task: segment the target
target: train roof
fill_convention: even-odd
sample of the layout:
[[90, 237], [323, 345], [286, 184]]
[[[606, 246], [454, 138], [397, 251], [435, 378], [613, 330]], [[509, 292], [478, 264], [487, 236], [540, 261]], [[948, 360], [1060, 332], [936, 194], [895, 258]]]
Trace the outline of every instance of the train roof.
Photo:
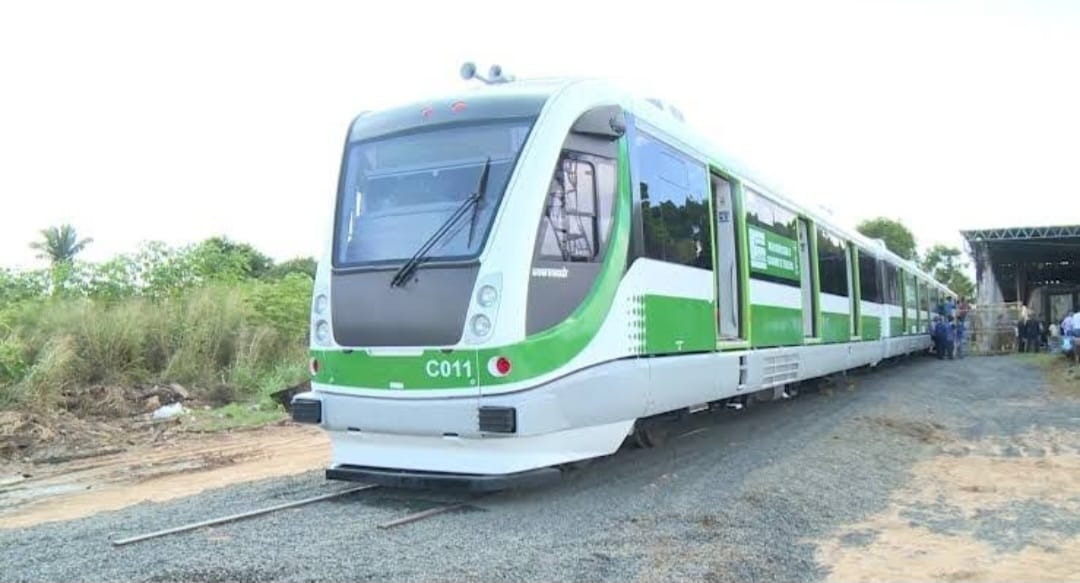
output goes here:
[[888, 249], [883, 241], [865, 236], [852, 227], [840, 224], [831, 217], [806, 204], [798, 202], [762, 178], [762, 174], [738, 159], [735, 155], [721, 147], [715, 138], [707, 136], [687, 123], [678, 110], [658, 100], [633, 97], [631, 101], [634, 114], [697, 152], [698, 155], [711, 162], [719, 165], [720, 169], [730, 173], [759, 192], [766, 194], [777, 202], [847, 238], [858, 245], [921, 277], [941, 290], [952, 293], [948, 288], [935, 280], [918, 265], [911, 261], [903, 258]]
[[[658, 100], [635, 95], [602, 78], [588, 77], [547, 77], [468, 85], [456, 90], [418, 100], [402, 107], [419, 106], [432, 102], [450, 102], [459, 100], [467, 103], [469, 99], [497, 100], [502, 99], [542, 103], [572, 85], [579, 83], [594, 83], [603, 85], [623, 96], [624, 104], [637, 118], [694, 153], [783, 205], [844, 237], [907, 271], [917, 274], [943, 291], [953, 293], [914, 263], [901, 257], [887, 249], [883, 241], [864, 236], [852, 227], [840, 224], [827, 214], [804, 203], [800, 203], [766, 181], [763, 174], [741, 161], [734, 154], [722, 147], [714, 137], [706, 136], [685, 120], [680, 112], [669, 104]], [[373, 112], [364, 112], [358, 119]]]

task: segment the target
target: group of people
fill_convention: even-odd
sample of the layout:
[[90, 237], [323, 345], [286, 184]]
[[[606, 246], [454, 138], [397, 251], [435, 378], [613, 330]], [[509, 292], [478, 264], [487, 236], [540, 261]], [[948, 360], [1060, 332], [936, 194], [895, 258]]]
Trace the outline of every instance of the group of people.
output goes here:
[[1049, 337], [1054, 335], [1053, 324], [1044, 325], [1035, 314], [1030, 313], [1026, 306], [1022, 306], [1020, 318], [1016, 323], [1017, 352], [1040, 352], [1043, 345], [1048, 345]]
[[965, 298], [961, 297], [958, 303], [950, 297], [938, 305], [935, 313], [932, 318], [930, 331], [935, 355], [940, 360], [946, 359], [963, 358], [963, 348], [966, 335], [965, 320], [968, 308]]

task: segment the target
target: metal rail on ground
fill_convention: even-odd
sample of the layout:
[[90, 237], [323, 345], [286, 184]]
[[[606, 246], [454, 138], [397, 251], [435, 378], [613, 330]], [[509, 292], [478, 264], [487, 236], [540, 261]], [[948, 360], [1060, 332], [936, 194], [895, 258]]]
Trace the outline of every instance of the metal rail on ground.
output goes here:
[[265, 514], [276, 511], [326, 500], [365, 490], [369, 490], [380, 486], [373, 484], [369, 484], [356, 487], [264, 508], [185, 525], [127, 538], [112, 541], [113, 546], [122, 546], [175, 533], [184, 532], [208, 526], [226, 523]]

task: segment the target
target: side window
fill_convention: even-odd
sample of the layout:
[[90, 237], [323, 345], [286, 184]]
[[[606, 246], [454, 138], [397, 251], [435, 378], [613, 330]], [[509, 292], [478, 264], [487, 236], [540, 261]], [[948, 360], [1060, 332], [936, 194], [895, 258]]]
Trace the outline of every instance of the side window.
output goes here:
[[794, 213], [770, 201], [750, 188], [744, 188], [750, 273], [751, 278], [797, 287], [801, 286], [801, 278], [796, 217]]
[[885, 262], [885, 278], [886, 282], [885, 297], [885, 303], [897, 306], [901, 306], [900, 283], [898, 271], [894, 265]]
[[653, 259], [712, 270], [712, 258], [707, 197], [708, 181], [705, 166], [655, 139], [640, 134], [635, 141], [636, 155], [639, 161], [641, 212], [644, 235], [644, 255]]
[[860, 249], [859, 252], [859, 266], [860, 292], [861, 300], [874, 303], [882, 303], [881, 291], [879, 285], [878, 261], [873, 255]]
[[556, 167], [549, 187], [547, 200], [541, 220], [539, 256], [543, 259], [568, 262], [592, 262], [600, 260], [609, 234], [615, 186], [615, 169], [612, 161], [582, 153], [564, 151]]
[[895, 269], [888, 263], [884, 261], [882, 262], [883, 274], [883, 281], [884, 289], [882, 290], [883, 294], [883, 304], [894, 304]]
[[913, 275], [907, 272], [903, 272], [904, 292], [904, 304], [906, 308], [917, 309], [918, 303], [916, 281]]
[[848, 285], [847, 256], [846, 245], [844, 241], [819, 227], [817, 235], [820, 287], [820, 292], [841, 296], [848, 296]]

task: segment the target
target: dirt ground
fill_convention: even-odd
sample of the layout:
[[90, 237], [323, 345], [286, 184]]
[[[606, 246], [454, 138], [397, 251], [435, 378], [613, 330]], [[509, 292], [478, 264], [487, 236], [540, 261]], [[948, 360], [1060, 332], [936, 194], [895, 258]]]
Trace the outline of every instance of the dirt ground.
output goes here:
[[0, 476], [0, 529], [24, 527], [45, 522], [83, 517], [148, 501], [156, 502], [188, 496], [210, 489], [272, 477], [290, 475], [325, 467], [330, 459], [329, 443], [320, 429], [290, 424], [276, 424], [268, 427], [220, 434], [185, 434], [161, 441], [147, 440], [125, 450], [97, 455], [56, 463], [41, 461], [37, 463], [6, 464]]
[[[140, 543], [138, 547], [111, 548], [109, 540], [326, 493], [330, 488], [321, 471], [329, 462], [329, 445], [319, 430], [283, 422], [259, 429], [213, 434], [170, 433], [148, 428], [132, 445], [116, 435], [95, 443], [98, 448], [119, 442], [124, 452], [87, 451], [75, 460], [48, 449], [0, 470], [0, 581], [46, 581], [81, 579], [128, 581], [494, 580], [603, 581], [1080, 581], [1080, 380], [1033, 361], [1005, 355], [948, 362], [920, 358], [852, 376], [845, 388], [808, 391], [793, 399], [698, 417], [685, 423], [664, 448], [628, 449], [583, 468], [549, 488], [486, 498], [464, 511], [414, 523], [391, 534], [375, 526], [445, 500], [431, 496], [385, 490]], [[266, 554], [268, 540], [287, 541], [287, 552]]]
[[933, 437], [942, 442], [942, 453], [915, 466], [911, 483], [893, 495], [887, 510], [862, 522], [848, 526], [820, 544], [818, 560], [831, 569], [830, 580], [849, 582], [895, 580], [940, 581], [1080, 581], [1080, 510], [1080, 431], [1034, 429], [1017, 436], [976, 441], [955, 440], [939, 433]]

